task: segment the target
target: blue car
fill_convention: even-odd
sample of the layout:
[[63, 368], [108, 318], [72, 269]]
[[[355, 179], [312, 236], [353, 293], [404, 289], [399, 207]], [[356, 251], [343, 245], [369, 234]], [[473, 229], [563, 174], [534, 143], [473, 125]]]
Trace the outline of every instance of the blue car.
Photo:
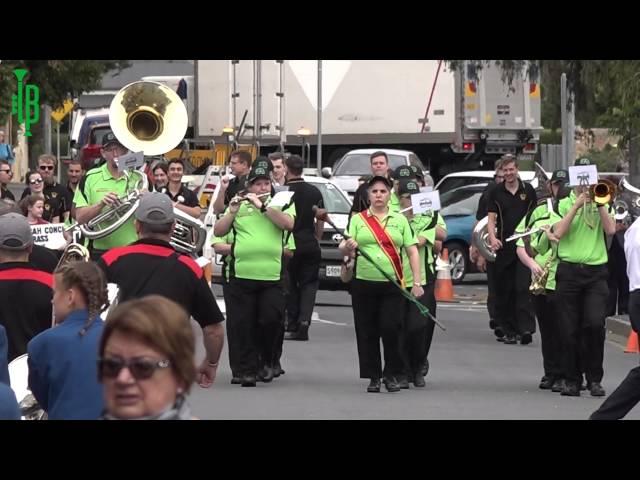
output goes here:
[[476, 214], [480, 197], [488, 183], [483, 183], [459, 187], [441, 194], [441, 208], [440, 213], [443, 217], [447, 226], [447, 237], [443, 247], [448, 249], [449, 259], [452, 268], [451, 273], [452, 283], [457, 284], [461, 283], [467, 273], [478, 273], [477, 267], [469, 259], [469, 249], [471, 242], [473, 228], [476, 221]]

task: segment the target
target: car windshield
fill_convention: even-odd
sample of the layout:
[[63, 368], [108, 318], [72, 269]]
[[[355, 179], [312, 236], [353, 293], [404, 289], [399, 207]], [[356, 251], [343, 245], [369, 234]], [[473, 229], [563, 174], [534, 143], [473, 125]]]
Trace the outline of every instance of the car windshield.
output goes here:
[[[351, 176], [360, 176], [371, 175], [370, 154], [351, 154], [343, 158], [333, 173], [334, 176], [346, 175]], [[407, 164], [405, 157], [397, 155], [388, 155], [391, 170], [399, 166]]]
[[443, 216], [459, 216], [476, 215], [479, 200], [482, 194], [483, 189], [473, 188], [459, 188], [442, 194], [440, 198], [441, 202], [441, 209], [440, 214]]
[[331, 183], [318, 183], [308, 182], [319, 189], [322, 195], [325, 209], [327, 209], [329, 213], [342, 214], [349, 214], [351, 207], [351, 205], [341, 192]]
[[102, 145], [104, 135], [105, 135], [112, 130], [108, 125], [104, 127], [97, 127], [92, 130], [90, 139], [89, 143], [95, 145]]

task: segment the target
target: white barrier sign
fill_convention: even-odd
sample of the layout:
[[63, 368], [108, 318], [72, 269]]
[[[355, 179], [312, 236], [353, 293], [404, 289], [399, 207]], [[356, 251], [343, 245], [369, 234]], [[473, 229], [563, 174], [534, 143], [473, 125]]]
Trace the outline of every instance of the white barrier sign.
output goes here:
[[433, 211], [437, 211], [441, 209], [439, 193], [438, 191], [432, 191], [430, 192], [423, 192], [416, 194], [411, 195], [411, 201], [413, 209], [413, 214], [419, 214]]
[[570, 186], [593, 185], [598, 184], [598, 174], [596, 165], [580, 165], [576, 166], [571, 166], [568, 168], [569, 172], [570, 182]]
[[53, 250], [57, 250], [65, 247], [67, 242], [64, 237], [64, 230], [65, 226], [62, 223], [52, 224], [30, 225], [35, 244], [40, 245]]
[[117, 158], [118, 169], [121, 173], [126, 170], [138, 169], [144, 165], [144, 152], [130, 152]]

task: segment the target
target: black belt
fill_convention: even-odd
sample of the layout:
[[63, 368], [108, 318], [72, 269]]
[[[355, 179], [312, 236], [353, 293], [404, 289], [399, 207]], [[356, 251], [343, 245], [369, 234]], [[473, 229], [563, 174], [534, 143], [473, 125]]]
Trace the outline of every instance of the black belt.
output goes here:
[[560, 259], [559, 264], [565, 264], [565, 265], [578, 267], [586, 269], [593, 269], [600, 268], [606, 266], [606, 262], [605, 264], [591, 265], [587, 264], [570, 262], [562, 260], [561, 261]]

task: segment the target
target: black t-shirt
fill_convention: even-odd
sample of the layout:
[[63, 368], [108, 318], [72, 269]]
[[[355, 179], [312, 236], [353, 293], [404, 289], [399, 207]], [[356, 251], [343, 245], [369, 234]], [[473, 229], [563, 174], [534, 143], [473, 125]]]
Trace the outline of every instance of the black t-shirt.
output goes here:
[[66, 195], [65, 199], [65, 203], [66, 209], [70, 211], [73, 206], [73, 198], [75, 194], [75, 191], [67, 184], [65, 191]]
[[15, 198], [12, 192], [7, 188], [0, 186], [0, 199], [7, 199], [15, 202]]
[[488, 212], [488, 206], [489, 198], [491, 191], [497, 184], [492, 180], [485, 188], [480, 198], [478, 203], [478, 207], [476, 215], [476, 220], [480, 221], [487, 216]]
[[53, 278], [51, 274], [37, 269], [30, 263], [21, 262], [0, 263], [0, 322], [6, 330], [8, 341], [8, 362], [27, 352], [28, 342], [35, 336], [44, 330], [51, 327], [52, 321], [52, 302], [53, 293], [52, 286]]
[[188, 207], [194, 207], [199, 206], [199, 203], [196, 194], [189, 190], [186, 186], [182, 185], [177, 195], [175, 196], [172, 195], [168, 187], [165, 188], [165, 192], [173, 202], [177, 202], [179, 199], [179, 197], [183, 197], [182, 204]]
[[368, 184], [365, 182], [359, 186], [354, 195], [353, 204], [352, 203], [351, 213], [359, 213], [368, 209], [370, 205], [368, 194]]
[[234, 178], [230, 181], [224, 197], [224, 205], [227, 207], [232, 198], [241, 193], [246, 189], [247, 180], [247, 176], [239, 176]]
[[202, 270], [192, 258], [177, 253], [168, 242], [152, 239], [143, 239], [126, 246], [111, 249], [98, 260], [98, 264], [105, 272], [109, 283], [117, 283], [120, 289], [119, 297], [120, 302], [153, 294], [161, 295], [179, 304], [203, 327], [224, 321], [224, 318], [218, 306], [215, 298], [205, 278]]
[[488, 206], [488, 212], [492, 212], [497, 214], [497, 222], [496, 222], [498, 233], [497, 238], [502, 242], [503, 247], [497, 251], [496, 260], [497, 264], [507, 264], [516, 259], [516, 241], [505, 242], [505, 239], [511, 236], [522, 219], [529, 212], [536, 208], [537, 204], [537, 197], [534, 188], [530, 185], [518, 180], [518, 190], [512, 195], [506, 188], [506, 181], [490, 190]]
[[[60, 217], [60, 223], [64, 220], [62, 216], [65, 212], [70, 210], [71, 205], [68, 205], [67, 197], [68, 195], [66, 187], [56, 183], [52, 185], [45, 185], [43, 191], [44, 199], [44, 204], [43, 219], [50, 222], [56, 216]], [[28, 186], [22, 193], [21, 199], [23, 199], [31, 193]]]
[[59, 259], [54, 251], [42, 246], [34, 244], [32, 251], [29, 257], [29, 262], [37, 269], [50, 273], [54, 272]]
[[323, 198], [321, 193], [317, 187], [306, 182], [302, 179], [295, 179], [285, 184], [289, 187], [289, 191], [295, 192], [293, 198], [296, 211], [296, 217], [293, 232], [296, 248], [296, 252], [300, 251], [302, 252], [319, 249], [319, 244], [315, 234], [315, 216], [313, 212], [313, 207], [324, 208]]

